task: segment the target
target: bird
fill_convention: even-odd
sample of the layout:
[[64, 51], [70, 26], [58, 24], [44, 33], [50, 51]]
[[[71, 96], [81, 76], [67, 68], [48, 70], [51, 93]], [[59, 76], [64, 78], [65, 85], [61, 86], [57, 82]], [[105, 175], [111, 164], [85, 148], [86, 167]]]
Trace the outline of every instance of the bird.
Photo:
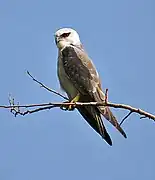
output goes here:
[[[65, 91], [69, 99], [69, 102], [105, 102], [105, 94], [102, 89], [101, 85], [101, 81], [98, 73], [96, 68], [91, 59], [86, 52], [80, 40], [79, 34], [75, 30], [71, 28], [60, 28], [54, 33], [55, 41], [56, 45], [58, 49], [57, 74], [61, 88]], [[110, 110], [109, 107], [101, 106], [77, 106], [77, 108], [80, 113], [87, 122], [110, 146], [112, 146], [112, 142], [111, 138], [106, 129], [103, 123], [102, 116], [107, 120], [126, 138], [126, 134], [119, 124], [116, 118]], [[69, 108], [72, 109], [71, 105]]]

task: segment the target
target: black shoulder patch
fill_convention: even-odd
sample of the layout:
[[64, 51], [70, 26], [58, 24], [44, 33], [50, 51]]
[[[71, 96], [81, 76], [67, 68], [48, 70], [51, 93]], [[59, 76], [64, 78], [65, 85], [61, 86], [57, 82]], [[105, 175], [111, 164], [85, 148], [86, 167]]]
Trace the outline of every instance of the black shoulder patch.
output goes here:
[[87, 93], [91, 88], [92, 90], [92, 86], [90, 81], [92, 78], [88, 68], [87, 67], [83, 65], [82, 61], [78, 56], [74, 48], [75, 47], [67, 46], [69, 47], [64, 48], [62, 52], [62, 60], [64, 67], [64, 69], [69, 78], [72, 82], [75, 87], [76, 87], [78, 91], [82, 93]]

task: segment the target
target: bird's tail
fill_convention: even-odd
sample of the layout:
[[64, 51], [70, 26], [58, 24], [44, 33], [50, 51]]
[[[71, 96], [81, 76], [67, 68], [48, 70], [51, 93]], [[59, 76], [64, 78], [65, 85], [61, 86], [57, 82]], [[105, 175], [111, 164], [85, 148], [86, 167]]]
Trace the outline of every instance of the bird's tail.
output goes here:
[[85, 106], [81, 107], [83, 106], [80, 107], [79, 105], [78, 109], [81, 114], [92, 128], [101, 135], [104, 140], [110, 145], [112, 145], [112, 141], [102, 121], [101, 116], [99, 111], [96, 107], [90, 106]]
[[99, 109], [101, 113], [114, 127], [126, 138], [127, 138], [126, 134], [119, 124], [118, 124], [117, 120], [110, 110], [109, 107], [99, 107]]
[[[113, 115], [109, 108], [110, 107], [98, 106], [98, 108], [100, 112], [113, 126], [126, 138], [127, 138], [126, 134], [117, 121], [116, 117]], [[102, 101], [100, 100], [105, 101], [105, 96], [103, 92], [99, 87], [97, 90], [96, 98], [97, 96], [96, 101], [98, 102]]]

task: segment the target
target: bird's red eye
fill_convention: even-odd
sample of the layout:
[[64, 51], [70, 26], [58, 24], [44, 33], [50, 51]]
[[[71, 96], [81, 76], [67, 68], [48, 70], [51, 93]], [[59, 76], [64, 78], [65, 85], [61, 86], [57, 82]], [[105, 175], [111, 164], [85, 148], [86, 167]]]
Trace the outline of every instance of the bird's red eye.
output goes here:
[[65, 38], [69, 36], [70, 35], [70, 31], [69, 33], [63, 33], [61, 36]]

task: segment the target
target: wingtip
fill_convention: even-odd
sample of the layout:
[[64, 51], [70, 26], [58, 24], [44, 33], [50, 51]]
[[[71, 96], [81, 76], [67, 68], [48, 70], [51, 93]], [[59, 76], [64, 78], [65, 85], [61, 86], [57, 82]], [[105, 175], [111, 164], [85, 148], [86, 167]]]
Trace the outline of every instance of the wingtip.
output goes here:
[[101, 137], [104, 139], [111, 147], [112, 145], [112, 141], [108, 133], [106, 132], [105, 131], [104, 136]]
[[110, 140], [112, 139], [108, 140], [104, 138], [105, 142], [106, 141], [108, 145], [112, 146], [112, 141]]
[[127, 136], [123, 129], [122, 129], [120, 125], [117, 127], [117, 128], [121, 134], [122, 134], [124, 138], [127, 138]]
[[108, 145], [112, 146], [112, 142], [111, 142], [107, 144], [110, 144]]
[[124, 138], [127, 138], [127, 135], [125, 133], [123, 134]]

